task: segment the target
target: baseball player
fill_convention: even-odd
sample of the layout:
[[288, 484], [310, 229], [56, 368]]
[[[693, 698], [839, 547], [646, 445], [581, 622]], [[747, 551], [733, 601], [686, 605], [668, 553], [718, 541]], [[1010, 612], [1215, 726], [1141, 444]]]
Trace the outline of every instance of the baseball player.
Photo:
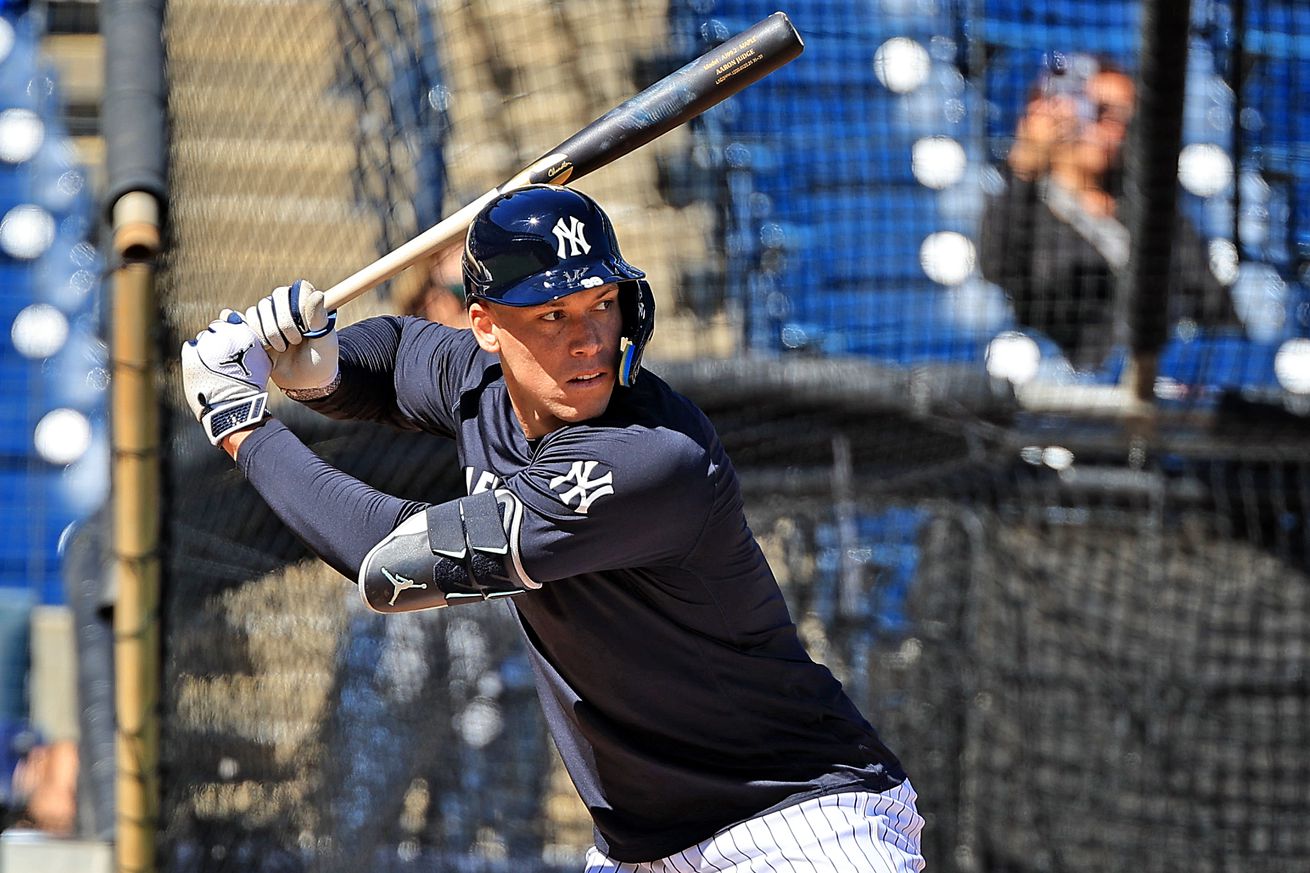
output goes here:
[[[369, 608], [396, 613], [506, 599], [521, 627], [549, 730], [595, 826], [587, 872], [914, 871], [923, 869], [914, 792], [899, 763], [828, 671], [805, 653], [777, 584], [745, 520], [737, 477], [711, 425], [698, 408], [639, 365], [653, 328], [654, 300], [643, 273], [623, 260], [609, 218], [589, 196], [557, 186], [530, 186], [499, 195], [469, 227], [462, 266], [471, 330], [458, 330], [412, 318], [378, 316], [334, 332], [320, 293], [303, 281], [276, 290], [243, 315], [228, 310], [181, 350], [187, 397], [212, 442], [225, 448], [271, 507], [324, 561], [354, 580]], [[265, 384], [269, 376], [288, 395], [331, 417], [382, 422], [455, 440], [469, 495], [438, 505], [409, 502], [379, 492], [324, 463], [267, 412]]]

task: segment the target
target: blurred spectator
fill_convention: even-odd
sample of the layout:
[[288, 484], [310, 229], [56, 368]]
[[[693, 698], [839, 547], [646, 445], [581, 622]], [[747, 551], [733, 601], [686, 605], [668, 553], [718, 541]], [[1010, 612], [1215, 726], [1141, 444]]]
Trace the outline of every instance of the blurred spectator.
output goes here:
[[21, 828], [40, 830], [55, 836], [71, 836], [74, 832], [77, 798], [78, 753], [76, 743], [72, 741], [45, 742], [38, 732], [25, 723], [13, 723], [0, 730], [0, 759], [4, 764], [3, 781], [0, 785], [0, 829]]
[[367, 610], [356, 596], [348, 600], [349, 625], [335, 663], [334, 705], [320, 738], [326, 750], [322, 778], [313, 800], [334, 840], [326, 850], [333, 870], [373, 870], [379, 853], [394, 852], [437, 869], [473, 854], [519, 858], [540, 856], [545, 828], [541, 819], [551, 760], [527, 655], [520, 644], [517, 620], [504, 603], [461, 614], [445, 609], [385, 617]]
[[77, 694], [79, 714], [78, 749], [82, 766], [78, 768], [77, 837], [112, 842], [116, 825], [115, 783], [117, 774], [115, 700], [114, 696], [113, 605], [114, 596], [109, 551], [109, 510], [103, 506], [89, 518], [75, 525], [67, 536], [62, 563], [65, 596], [73, 617], [77, 650]]
[[[984, 276], [1007, 291], [1019, 322], [1050, 337], [1078, 370], [1101, 365], [1115, 340], [1116, 278], [1128, 265], [1131, 238], [1122, 221], [1123, 148], [1134, 111], [1135, 91], [1133, 79], [1112, 64], [1076, 54], [1044, 73], [1030, 94], [1004, 169], [1006, 188], [987, 200], [981, 231], [980, 262]], [[1176, 230], [1168, 316], [1172, 325], [1183, 319], [1207, 328], [1240, 324], [1226, 289], [1210, 272], [1207, 252], [1195, 229], [1180, 214]]]
[[13, 795], [16, 801], [10, 820], [13, 825], [39, 830], [54, 836], [66, 837], [73, 836], [77, 806], [78, 751], [75, 741], [64, 740], [48, 744], [36, 744], [19, 762], [13, 774]]
[[452, 327], [465, 328], [469, 326], [466, 308], [464, 302], [461, 263], [463, 238], [461, 234], [455, 242], [401, 274], [392, 284], [392, 301], [397, 313], [416, 316]]
[[[384, 617], [366, 610], [355, 596], [349, 602], [349, 625], [336, 660], [333, 698], [339, 702], [324, 725], [321, 741], [329, 751], [313, 802], [322, 813], [335, 840], [324, 849], [334, 869], [370, 869], [381, 852], [396, 852], [404, 862], [438, 865], [475, 853], [521, 857], [540, 855], [544, 829], [538, 820], [549, 773], [549, 753], [527, 659], [518, 642], [518, 624], [508, 609], [489, 609], [454, 615], [438, 610]], [[469, 327], [463, 294], [463, 236], [401, 273], [390, 284], [390, 307], [398, 314], [415, 316], [457, 328]], [[459, 748], [457, 765], [441, 758], [441, 753]], [[411, 747], [408, 738], [424, 732], [425, 742]]]
[[14, 825], [23, 814], [25, 802], [15, 789], [15, 775], [22, 761], [37, 743], [39, 738], [26, 721], [0, 720], [0, 831]]

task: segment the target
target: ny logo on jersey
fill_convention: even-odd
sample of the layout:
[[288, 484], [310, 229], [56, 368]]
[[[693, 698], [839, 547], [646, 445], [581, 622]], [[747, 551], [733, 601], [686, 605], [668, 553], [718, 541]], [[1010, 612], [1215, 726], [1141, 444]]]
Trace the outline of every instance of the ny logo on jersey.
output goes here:
[[570, 505], [575, 498], [579, 500], [575, 512], [582, 514], [587, 514], [591, 505], [600, 497], [614, 493], [612, 472], [607, 472], [603, 477], [591, 478], [599, 462], [593, 461], [574, 461], [569, 473], [552, 478], [548, 484], [552, 490], [565, 483], [573, 483], [573, 487], [559, 494], [561, 501], [566, 505]]
[[[565, 217], [560, 217], [552, 231], [558, 241], [557, 256], [562, 259], [566, 257], [575, 257], [581, 254], [589, 253], [591, 247], [584, 237], [585, 225], [575, 216], [568, 216], [569, 225], [565, 225]], [[570, 244], [569, 250], [566, 255], [566, 243]]]

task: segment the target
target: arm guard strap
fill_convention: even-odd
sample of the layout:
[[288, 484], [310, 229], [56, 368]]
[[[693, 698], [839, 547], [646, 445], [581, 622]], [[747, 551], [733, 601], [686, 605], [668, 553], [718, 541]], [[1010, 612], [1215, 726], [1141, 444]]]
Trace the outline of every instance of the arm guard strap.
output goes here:
[[518, 556], [518, 536], [522, 507], [517, 497], [505, 489], [494, 492], [484, 492], [434, 506], [404, 521], [365, 556], [357, 582], [366, 605], [375, 612], [390, 613], [430, 609], [514, 595], [539, 586], [524, 575]]

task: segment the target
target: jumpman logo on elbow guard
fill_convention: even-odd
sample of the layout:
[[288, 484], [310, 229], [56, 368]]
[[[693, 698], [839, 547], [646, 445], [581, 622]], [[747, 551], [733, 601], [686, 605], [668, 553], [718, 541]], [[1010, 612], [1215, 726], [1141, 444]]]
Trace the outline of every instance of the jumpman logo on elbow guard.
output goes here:
[[380, 572], [392, 583], [394, 591], [387, 605], [394, 606], [397, 598], [402, 591], [413, 588], [426, 589], [427, 583], [417, 583], [411, 579], [397, 574], [393, 574], [384, 567], [382, 567]]

